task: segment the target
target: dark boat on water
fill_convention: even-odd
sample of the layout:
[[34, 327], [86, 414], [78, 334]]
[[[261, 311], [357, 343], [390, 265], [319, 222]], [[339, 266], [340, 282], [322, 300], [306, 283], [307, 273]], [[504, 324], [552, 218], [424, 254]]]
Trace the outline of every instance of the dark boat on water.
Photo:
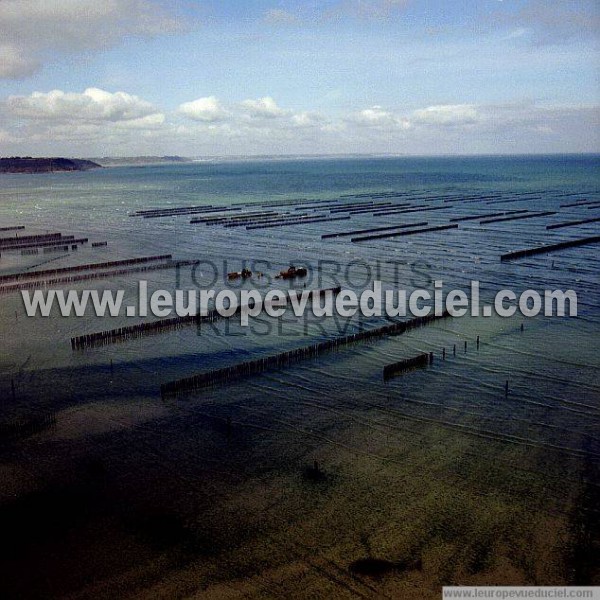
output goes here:
[[245, 267], [242, 271], [236, 272], [232, 272], [228, 273], [228, 280], [235, 280], [240, 278], [245, 279], [250, 278], [252, 275], [252, 271], [246, 268]]
[[308, 273], [307, 269], [304, 267], [300, 267], [298, 268], [292, 265], [289, 269], [285, 271], [281, 271], [276, 277], [276, 279], [291, 279], [303, 277], [306, 277]]

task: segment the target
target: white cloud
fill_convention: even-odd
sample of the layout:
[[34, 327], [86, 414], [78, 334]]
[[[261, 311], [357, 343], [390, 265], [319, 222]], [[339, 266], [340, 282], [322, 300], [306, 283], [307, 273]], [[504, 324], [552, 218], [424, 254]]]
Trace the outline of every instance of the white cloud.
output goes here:
[[249, 99], [245, 100], [241, 103], [242, 109], [250, 116], [254, 118], [278, 118], [286, 115], [290, 112], [279, 107], [272, 97], [267, 96], [256, 100]]
[[123, 92], [112, 93], [96, 88], [88, 88], [82, 93], [67, 93], [60, 90], [54, 90], [47, 93], [35, 92], [28, 96], [12, 96], [8, 98], [6, 105], [10, 113], [19, 117], [35, 120], [64, 121], [110, 121], [114, 122], [125, 121], [132, 121], [152, 117], [154, 123], [164, 117], [148, 102], [136, 96]]
[[275, 128], [281, 131], [292, 127], [298, 129], [323, 127], [326, 123], [326, 119], [320, 114], [310, 111], [301, 111], [297, 113], [279, 107], [273, 97], [266, 97], [254, 100], [248, 99], [236, 104], [224, 105], [214, 95], [181, 104], [177, 110], [177, 114], [204, 125], [212, 131], [218, 131], [222, 133], [252, 129], [256, 135], [259, 130], [270, 132]]
[[377, 105], [370, 108], [362, 110], [357, 116], [357, 121], [369, 124], [390, 124], [394, 122], [395, 118], [392, 113], [386, 111]]
[[313, 112], [303, 111], [292, 116], [291, 120], [294, 125], [298, 127], [311, 127], [320, 126], [323, 124], [324, 120], [322, 116], [318, 114]]
[[167, 119], [163, 113], [154, 113], [149, 115], [135, 119], [119, 121], [116, 125], [123, 128], [136, 129], [160, 129]]
[[350, 120], [359, 125], [370, 127], [388, 127], [395, 128], [399, 127], [405, 129], [410, 128], [410, 121], [384, 109], [380, 105], [376, 105], [363, 110], [351, 116]]
[[465, 104], [459, 105], [437, 105], [414, 111], [412, 118], [417, 123], [432, 125], [442, 125], [446, 126], [453, 125], [461, 125], [475, 123], [479, 117], [476, 109], [473, 105]]
[[57, 54], [66, 54], [97, 50], [104, 50], [117, 44], [128, 36], [152, 36], [181, 30], [180, 21], [164, 11], [163, 5], [153, 0], [0, 0], [0, 78], [19, 78], [29, 76], [39, 68], [42, 63], [54, 60]]
[[217, 98], [214, 96], [209, 96], [181, 104], [178, 109], [179, 113], [188, 118], [193, 120], [205, 122], [212, 122], [222, 120], [227, 117], [228, 113]]

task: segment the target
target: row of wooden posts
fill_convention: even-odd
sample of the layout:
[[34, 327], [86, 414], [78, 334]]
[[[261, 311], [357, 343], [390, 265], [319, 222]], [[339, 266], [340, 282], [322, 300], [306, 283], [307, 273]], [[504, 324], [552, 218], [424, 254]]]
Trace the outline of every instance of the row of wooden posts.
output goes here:
[[304, 205], [323, 204], [331, 204], [337, 201], [334, 199], [323, 199], [295, 198], [297, 199], [273, 200], [257, 203], [235, 203], [231, 206], [256, 207], [256, 206], [263, 207], [284, 207]]
[[396, 208], [378, 212], [378, 216], [386, 216], [395, 214], [418, 213], [422, 212], [442, 210], [446, 210], [453, 207], [453, 205], [441, 206], [420, 205], [417, 205], [406, 208]]
[[349, 220], [351, 216], [342, 216], [340, 217], [312, 217], [288, 219], [283, 219], [279, 221], [265, 224], [247, 225], [246, 230], [264, 229], [269, 228], [290, 226], [314, 223]]
[[493, 223], [520, 220], [543, 217], [544, 216], [549, 216], [557, 214], [556, 211], [539, 211], [539, 212], [523, 214], [491, 218], [487, 218], [480, 221], [480, 224], [489, 224]]
[[[224, 228], [230, 228], [245, 227], [253, 225], [270, 224], [290, 220], [295, 220], [311, 218], [316, 218], [317, 213], [309, 213], [305, 212], [301, 213], [291, 213], [280, 213], [280, 216], [270, 217], [253, 218], [248, 220], [229, 221], [222, 224]], [[326, 215], [318, 215], [322, 217]]]
[[[78, 336], [71, 338], [71, 346], [73, 350], [78, 350], [124, 342], [149, 335], [163, 333], [179, 329], [188, 325], [214, 322], [221, 319], [239, 317], [241, 310], [239, 306], [237, 311], [230, 317], [223, 317], [216, 309], [212, 309], [204, 315], [200, 314], [188, 316], [176, 316], [148, 322], [142, 322], [137, 324], [100, 332]], [[338, 287], [307, 291], [294, 291], [298, 299], [304, 292], [309, 294], [309, 300], [313, 300], [317, 297], [324, 297], [328, 292], [334, 296], [340, 293], [342, 287]]]
[[[383, 371], [383, 380], [387, 381], [393, 378], [415, 369], [424, 368], [433, 364], [434, 360], [434, 352], [421, 353], [413, 357], [384, 366]], [[506, 398], [509, 392], [509, 381], [506, 379], [504, 389]], [[480, 335], [476, 336], [476, 349], [480, 350]], [[446, 357], [446, 347], [442, 348], [442, 360], [445, 361]], [[453, 357], [456, 357], [457, 351], [457, 345], [453, 344]], [[468, 343], [465, 339], [464, 344], [464, 352], [467, 353], [468, 347]], [[524, 332], [524, 325], [521, 323], [520, 332]]]
[[[515, 193], [511, 198], [503, 198], [501, 193], [486, 194], [452, 195], [445, 194], [439, 195], [412, 195], [408, 192], [392, 191], [388, 192], [349, 194], [343, 194], [337, 199], [311, 199], [303, 198], [267, 201], [259, 203], [235, 203], [226, 207], [222, 207], [211, 205], [200, 205], [185, 207], [179, 207], [139, 210], [130, 215], [146, 218], [155, 218], [193, 214], [238, 211], [244, 208], [285, 208], [292, 207], [296, 210], [301, 210], [308, 207], [336, 212], [345, 210], [352, 211], [358, 210], [362, 204], [366, 213], [371, 211], [365, 207], [370, 203], [375, 207], [384, 203], [375, 201], [393, 198], [404, 198], [412, 201], [420, 199], [429, 201], [442, 200], [446, 203], [455, 201], [470, 202], [487, 201], [492, 204], [497, 203], [518, 201], [526, 196], [530, 196], [534, 192]], [[411, 209], [416, 211], [423, 210], [438, 210], [445, 207], [422, 206]], [[563, 206], [579, 206], [587, 203], [582, 201], [572, 204], [566, 204]], [[397, 205], [389, 208], [394, 211], [401, 207]], [[490, 217], [504, 215], [486, 215]], [[593, 204], [594, 200], [588, 203]]]
[[[315, 211], [322, 210], [328, 211], [332, 215], [336, 213], [359, 214], [363, 212], [375, 212], [382, 216], [405, 212], [416, 212], [446, 209], [449, 206], [438, 206], [402, 204], [396, 204], [384, 201], [393, 198], [402, 198], [413, 201], [421, 199], [430, 201], [441, 200], [445, 203], [457, 201], [469, 202], [486, 200], [490, 203], [513, 202], [531, 194], [527, 192], [514, 195], [506, 200], [500, 193], [487, 194], [453, 195], [417, 195], [395, 191], [391, 192], [353, 194], [345, 194], [336, 199], [324, 199], [320, 200], [304, 198], [268, 201], [260, 203], [235, 203], [226, 207], [210, 205], [151, 209], [135, 211], [131, 216], [150, 218], [199, 214], [205, 213], [209, 216], [191, 220], [195, 223], [203, 222], [215, 224], [229, 224], [228, 219], [241, 218], [243, 221], [246, 215], [242, 214], [231, 217], [220, 214], [211, 219], [210, 213], [223, 213], [243, 210], [247, 208], [262, 208], [266, 209], [291, 208], [295, 210], [304, 210], [308, 208]], [[481, 216], [491, 218], [510, 219], [508, 212]], [[534, 215], [522, 217], [531, 219]]]
[[73, 283], [96, 279], [115, 277], [150, 271], [154, 271], [193, 265], [199, 264], [200, 261], [194, 260], [181, 260], [177, 261], [169, 262], [108, 271], [98, 271], [77, 275], [34, 281], [28, 281], [7, 285], [0, 287], [0, 294], [3, 294], [21, 290], [56, 286], [67, 283]]
[[5, 248], [10, 246], [17, 245], [30, 242], [39, 241], [45, 241], [57, 239], [61, 238], [62, 234], [58, 232], [54, 233], [19, 236], [16, 234], [15, 236], [7, 237], [0, 238], [0, 248]]
[[159, 261], [172, 260], [172, 254], [160, 255], [95, 263], [88, 263], [74, 266], [36, 271], [31, 271], [6, 275], [0, 275], [0, 283], [4, 283], [20, 281], [24, 279], [41, 279], [66, 273], [85, 271], [101, 270], [109, 268], [119, 267]]
[[593, 200], [583, 199], [585, 200], [581, 200], [569, 203], [563, 204], [560, 205], [561, 208], [574, 207], [584, 206], [589, 205], [593, 205], [598, 204], [599, 200]]
[[448, 225], [443, 225], [423, 228], [411, 229], [403, 229], [399, 231], [386, 232], [351, 238], [351, 242], [355, 243], [372, 240], [380, 239], [384, 239], [396, 237], [400, 237], [417, 234], [435, 232], [458, 228], [458, 224], [450, 224]]
[[422, 353], [413, 357], [384, 366], [383, 371], [383, 379], [386, 381], [398, 375], [417, 368], [424, 368], [433, 362], [433, 353]]
[[4, 251], [15, 251], [33, 248], [41, 248], [55, 246], [60, 246], [70, 244], [84, 244], [88, 242], [88, 238], [75, 238], [75, 236], [70, 235], [68, 236], [62, 236], [59, 238], [42, 241], [27, 242], [25, 243], [8, 246], [1, 249]]
[[241, 210], [241, 208], [229, 207], [221, 207], [209, 205], [203, 206], [182, 207], [170, 209], [158, 209], [134, 213], [129, 216], [136, 217], [142, 217], [146, 219], [153, 218], [159, 218], [173, 216], [180, 216], [184, 215], [209, 213], [224, 212], [232, 212]]
[[[433, 364], [434, 360], [434, 355], [433, 351], [428, 353], [421, 353], [413, 357], [387, 365], [383, 368], [383, 377], [385, 381], [397, 375], [416, 368], [423, 367]], [[476, 347], [478, 351], [480, 347], [480, 336], [477, 334], [476, 341]], [[445, 346], [442, 350], [442, 360], [446, 360], [446, 349]], [[453, 356], [456, 356], [457, 352], [457, 345], [453, 344]], [[465, 339], [464, 344], [464, 352], [467, 353], [468, 347], [468, 343]], [[521, 325], [521, 331], [523, 331], [523, 325]]]
[[546, 230], [563, 228], [580, 225], [592, 223], [600, 221], [600, 217], [593, 217], [595, 218], [584, 219], [572, 221], [553, 224], [547, 225]]
[[248, 225], [268, 223], [276, 222], [288, 219], [299, 218], [307, 218], [310, 216], [315, 216], [315, 213], [293, 213], [287, 212], [283, 213], [268, 211], [268, 214], [258, 215], [238, 215], [234, 218], [223, 218], [207, 221], [200, 221], [194, 218], [190, 223], [196, 223], [201, 222], [206, 225], [210, 226], [215, 225], [221, 225], [226, 228], [239, 227], [243, 227]]
[[521, 210], [513, 210], [493, 213], [473, 215], [458, 217], [450, 218], [449, 221], [452, 222], [457, 222], [473, 220], [479, 220], [487, 218], [512, 215], [521, 213], [525, 213], [529, 212], [528, 209], [523, 209]]
[[501, 256], [501, 261], [503, 262], [540, 254], [544, 254], [568, 248], [599, 243], [600, 241], [600, 235], [588, 237], [547, 245], [506, 253]]
[[191, 219], [190, 224], [201, 224], [213, 225], [248, 221], [254, 219], [272, 218], [281, 215], [282, 213], [270, 210], [271, 211], [254, 211], [241, 214], [231, 215], [223, 215], [199, 217]]
[[348, 345], [393, 335], [397, 335], [416, 328], [421, 327], [450, 316], [446, 311], [441, 315], [429, 315], [387, 325], [324, 341], [256, 360], [247, 361], [228, 367], [213, 370], [161, 385], [161, 397], [166, 397], [180, 394], [236, 379], [261, 373], [267, 370], [287, 367], [301, 361], [319, 356], [324, 353], [336, 350]]
[[[412, 329], [424, 326], [440, 319], [446, 318], [450, 315], [446, 313], [440, 316], [431, 315], [341, 337], [260, 359], [245, 362], [229, 367], [214, 370], [161, 385], [161, 395], [163, 399], [228, 381], [261, 373], [267, 370], [288, 367], [302, 360], [316, 357], [326, 352], [332, 351], [348, 345], [385, 336], [403, 333]], [[0, 441], [36, 433], [56, 424], [54, 412], [26, 420], [18, 420], [13, 423], [0, 423]], [[418, 368], [424, 368], [434, 363], [434, 352], [419, 354], [410, 358], [387, 365], [383, 369], [383, 377], [384, 381]], [[12, 400], [16, 402], [16, 389], [15, 380], [11, 379]], [[509, 393], [509, 381], [505, 380], [504, 390], [506, 398]], [[73, 348], [76, 340], [82, 342], [86, 336], [71, 339]], [[323, 294], [330, 290], [313, 290], [311, 294]], [[477, 351], [480, 347], [480, 336], [476, 336]], [[453, 356], [457, 355], [457, 345], [453, 344]], [[442, 351], [442, 360], [446, 360], [446, 347]], [[112, 358], [109, 366], [112, 374], [114, 369]], [[468, 348], [468, 342], [464, 340], [464, 353]], [[519, 330], [525, 330], [522, 323]]]
[[406, 224], [401, 224], [390, 226], [370, 228], [335, 233], [323, 234], [320, 239], [327, 239], [341, 237], [347, 237], [358, 234], [362, 234], [408, 228], [415, 227], [423, 227], [428, 225], [428, 221], [423, 221], [419, 222]]
[[[232, 216], [221, 214], [211, 217], [211, 213], [225, 213], [233, 211], [240, 211], [245, 208], [282, 209], [304, 210], [309, 209], [314, 212], [321, 211], [328, 211], [331, 217], [338, 213], [357, 214], [364, 212], [382, 212], [387, 210], [394, 211], [411, 207], [411, 203], [399, 204], [382, 201], [388, 198], [401, 197], [395, 193], [390, 195], [386, 194], [377, 194], [368, 200], [357, 197], [352, 201], [342, 198], [331, 200], [313, 200], [305, 199], [274, 201], [252, 204], [232, 205], [228, 207], [218, 207], [213, 205], [141, 210], [129, 215], [146, 218], [155, 218], [199, 214], [209, 215], [192, 219], [191, 223], [222, 224], [234, 225], [228, 222], [238, 219], [244, 220], [252, 213], [234, 215]], [[275, 222], [278, 216], [282, 219], [291, 217], [290, 213], [271, 214]], [[412, 210], [432, 210], [427, 205], [413, 206]], [[255, 221], [266, 220], [267, 215], [258, 215], [254, 212]], [[380, 198], [379, 202], [374, 198]], [[445, 207], [435, 207], [439, 209]]]
[[[56, 253], [63, 252], [68, 252], [70, 248], [69, 244], [62, 246], [52, 246], [44, 248], [43, 249], [43, 253], [46, 254]], [[71, 246], [72, 250], [76, 250], [78, 248], [77, 244], [75, 244]]]

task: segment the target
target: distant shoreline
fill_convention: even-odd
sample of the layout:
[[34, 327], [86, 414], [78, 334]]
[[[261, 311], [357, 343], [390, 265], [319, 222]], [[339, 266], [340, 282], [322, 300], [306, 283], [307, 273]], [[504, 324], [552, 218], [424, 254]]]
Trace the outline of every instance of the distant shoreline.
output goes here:
[[41, 158], [25, 157], [10, 157], [6, 158], [0, 158], [0, 174], [4, 173], [9, 174], [37, 174], [62, 172], [86, 171], [91, 169], [102, 168], [101, 165], [89, 160], [79, 159], [71, 159], [59, 157], [45, 157]]
[[84, 171], [101, 168], [135, 168], [179, 165], [212, 164], [253, 162], [276, 162], [322, 160], [343, 160], [444, 159], [524, 159], [537, 159], [563, 157], [568, 158], [579, 157], [600, 158], [600, 154], [596, 153], [526, 154], [511, 154], [425, 155], [357, 153], [355, 154], [322, 154], [310, 155], [306, 154], [286, 155], [218, 155], [202, 157], [160, 156], [107, 157], [82, 159], [55, 157], [18, 157], [0, 158], [0, 174], [37, 174], [63, 172]]
[[408, 154], [386, 153], [349, 153], [327, 154], [290, 154], [272, 155], [266, 154], [244, 155], [218, 155], [187, 157], [178, 156], [168, 157], [141, 156], [137, 157], [107, 157], [99, 158], [93, 157], [88, 159], [99, 163], [104, 167], [129, 166], [158, 166], [164, 164], [194, 164], [240, 162], [254, 162], [258, 161], [273, 162], [317, 160], [353, 160], [386, 159], [469, 159], [495, 158], [499, 159], [514, 158], [533, 159], [537, 158], [576, 157], [600, 157], [599, 152], [571, 153], [548, 153], [508, 154], [504, 153], [492, 154]]
[[153, 166], [165, 164], [184, 164], [197, 162], [192, 158], [173, 155], [171, 156], [140, 156], [118, 157], [104, 156], [106, 157], [93, 157], [88, 159], [98, 164], [103, 167], [116, 167]]

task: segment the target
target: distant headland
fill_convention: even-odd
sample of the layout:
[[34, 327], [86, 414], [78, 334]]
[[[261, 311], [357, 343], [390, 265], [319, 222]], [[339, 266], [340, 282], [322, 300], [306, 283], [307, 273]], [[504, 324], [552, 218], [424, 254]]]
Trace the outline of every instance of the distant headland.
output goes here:
[[129, 166], [148, 166], [164, 164], [185, 163], [190, 163], [195, 161], [190, 158], [174, 155], [168, 155], [164, 156], [142, 156], [120, 157], [104, 157], [90, 159], [104, 167]]
[[24, 157], [14, 157], [0, 158], [0, 173], [13, 173], [30, 174], [59, 172], [82, 171], [97, 168], [101, 168], [101, 165], [89, 160], [57, 157], [46, 157], [42, 158]]

